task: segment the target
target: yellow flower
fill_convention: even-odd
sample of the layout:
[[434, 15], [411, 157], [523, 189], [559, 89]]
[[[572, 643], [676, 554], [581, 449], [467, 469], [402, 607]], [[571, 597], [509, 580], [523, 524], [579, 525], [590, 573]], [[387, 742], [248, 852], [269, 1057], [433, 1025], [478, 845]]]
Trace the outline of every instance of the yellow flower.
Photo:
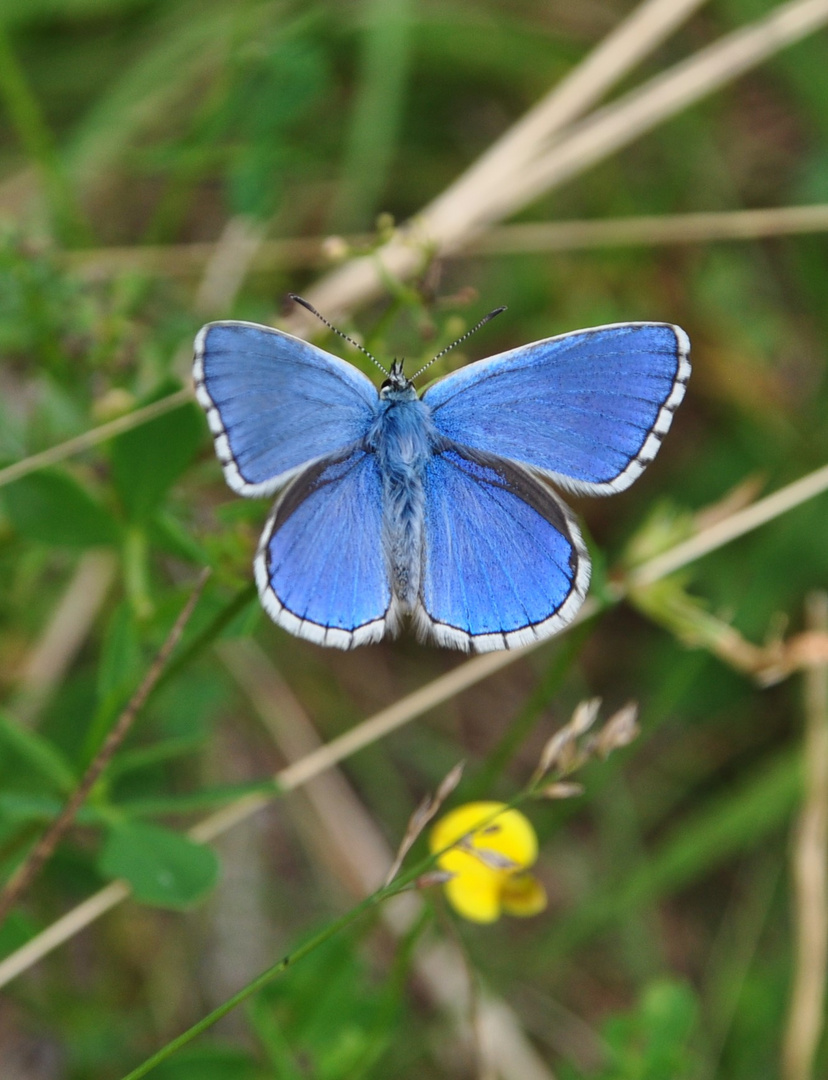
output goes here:
[[537, 838], [532, 826], [523, 814], [498, 802], [472, 802], [459, 807], [439, 820], [430, 834], [430, 848], [433, 853], [448, 848], [437, 860], [439, 868], [454, 875], [444, 886], [447, 898], [458, 913], [467, 919], [481, 923], [495, 922], [502, 913], [518, 916], [534, 915], [546, 908], [546, 895], [543, 887], [527, 870], [537, 859]]

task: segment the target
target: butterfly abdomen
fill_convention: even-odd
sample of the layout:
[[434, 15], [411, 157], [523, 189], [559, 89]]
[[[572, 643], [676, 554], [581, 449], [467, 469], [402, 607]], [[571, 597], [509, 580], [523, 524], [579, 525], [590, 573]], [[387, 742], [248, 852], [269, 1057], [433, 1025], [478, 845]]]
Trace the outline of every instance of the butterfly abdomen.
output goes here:
[[418, 399], [413, 391], [403, 390], [388, 395], [380, 404], [376, 420], [369, 435], [369, 443], [378, 457], [383, 483], [383, 545], [392, 589], [398, 608], [405, 612], [412, 611], [417, 601], [420, 585], [425, 500], [424, 485], [425, 467], [431, 455], [436, 436], [428, 408]]

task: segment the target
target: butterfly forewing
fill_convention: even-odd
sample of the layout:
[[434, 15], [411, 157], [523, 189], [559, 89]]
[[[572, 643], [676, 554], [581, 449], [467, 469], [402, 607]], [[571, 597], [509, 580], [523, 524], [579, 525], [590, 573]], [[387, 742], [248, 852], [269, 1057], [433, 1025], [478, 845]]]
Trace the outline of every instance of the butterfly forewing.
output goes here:
[[688, 336], [679, 328], [666, 323], [628, 323], [583, 330], [536, 342], [464, 367], [429, 388], [424, 396], [438, 430], [457, 443], [525, 463], [543, 471], [562, 486], [586, 494], [607, 494], [628, 488], [656, 454], [683, 394], [690, 373]]
[[219, 322], [206, 325], [197, 336], [194, 377], [198, 400], [205, 409], [228, 484], [241, 495], [258, 496], [274, 493], [299, 469], [312, 460], [335, 453], [362, 438], [373, 416], [377, 393], [369, 379], [351, 365], [310, 344], [277, 330], [243, 322]]

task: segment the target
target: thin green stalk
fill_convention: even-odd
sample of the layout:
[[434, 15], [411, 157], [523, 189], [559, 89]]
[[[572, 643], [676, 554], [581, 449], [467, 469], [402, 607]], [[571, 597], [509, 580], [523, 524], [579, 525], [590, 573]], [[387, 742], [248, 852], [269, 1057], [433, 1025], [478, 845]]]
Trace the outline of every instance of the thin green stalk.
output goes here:
[[407, 888], [434, 860], [437, 856], [430, 856], [409, 872], [390, 884], [376, 891], [290, 953], [265, 970], [226, 1001], [167, 1044], [139, 1066], [121, 1080], [138, 1080], [190, 1042], [238, 1006], [250, 998], [299, 961], [356, 921], [362, 914]]

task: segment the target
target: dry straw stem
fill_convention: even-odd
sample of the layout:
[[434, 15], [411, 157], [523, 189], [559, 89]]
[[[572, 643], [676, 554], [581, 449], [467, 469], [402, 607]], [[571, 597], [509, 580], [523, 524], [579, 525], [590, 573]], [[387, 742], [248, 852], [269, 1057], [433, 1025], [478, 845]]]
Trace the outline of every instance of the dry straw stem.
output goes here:
[[[295, 790], [343, 760], [538, 648], [545, 640], [519, 650], [487, 653], [470, 659], [411, 694], [404, 697], [342, 735], [279, 771], [273, 781], [282, 792]], [[638, 567], [627, 580], [614, 586], [614, 600], [623, 599], [634, 576], [638, 589], [645, 582], [652, 583], [828, 489], [828, 465], [705, 530], [690, 540]], [[62, 917], [0, 963], [0, 989], [128, 896], [127, 885], [115, 881]], [[261, 793], [244, 797], [200, 821], [188, 833], [200, 843], [212, 840], [270, 803], [270, 797]], [[565, 632], [598, 612], [600, 606], [593, 596], [587, 600]]]
[[33, 455], [0, 470], [0, 488], [32, 473], [51, 466], [165, 414], [193, 399], [193, 391], [188, 387], [159, 400], [39, 453]]
[[[828, 22], [828, 0], [791, 0], [767, 16], [731, 34], [657, 76], [568, 131], [548, 150], [549, 133], [542, 138], [531, 125], [535, 152], [531, 159], [527, 150], [518, 155], [513, 170], [507, 174], [498, 168], [496, 184], [489, 186], [479, 162], [372, 256], [357, 258], [324, 278], [308, 294], [308, 299], [335, 319], [382, 293], [387, 275], [404, 278], [419, 270], [425, 253], [446, 254], [465, 247], [484, 227], [525, 206], [531, 200], [578, 174], [661, 122]], [[566, 80], [547, 97], [545, 107], [551, 112], [557, 95], [566, 93]], [[299, 332], [309, 324], [299, 312], [292, 321], [292, 330]], [[500, 142], [488, 154], [497, 155]], [[602, 83], [598, 97], [609, 87]]]
[[25, 890], [30, 885], [71, 825], [90, 792], [128, 733], [133, 723], [161, 675], [171, 654], [181, 637], [211, 572], [207, 570], [202, 572], [196, 585], [141, 683], [120, 715], [68, 801], [27, 857], [19, 866], [0, 893], [0, 926]]
[[492, 228], [474, 242], [469, 250], [471, 254], [503, 254], [592, 249], [604, 247], [708, 242], [718, 240], [740, 240], [828, 231], [828, 203], [776, 208], [619, 218], [615, 219], [529, 223]]
[[39, 639], [21, 665], [22, 673], [10, 710], [21, 723], [31, 725], [60, 682], [87, 638], [115, 578], [117, 567], [117, 558], [111, 551], [91, 551], [81, 557], [67, 588]]
[[[804, 802], [794, 837], [792, 864], [794, 889], [795, 955], [794, 976], [782, 1054], [782, 1080], [809, 1080], [813, 1075], [813, 1063], [822, 1032], [825, 995], [826, 965], [828, 961], [828, 663], [810, 668], [805, 675], [805, 728], [803, 749], [805, 782]], [[828, 629], [828, 594], [819, 591], [807, 599], [807, 622], [812, 632], [824, 634]]]
[[[463, 255], [494, 255], [557, 251], [575, 251], [617, 246], [637, 246], [753, 239], [828, 231], [828, 203], [785, 207], [585, 220], [557, 221], [494, 226], [465, 247]], [[134, 269], [170, 277], [186, 277], [199, 272], [216, 250], [215, 242], [197, 242], [189, 244], [117, 247], [61, 252], [61, 261], [91, 280]], [[248, 272], [271, 272], [278, 269], [319, 267], [330, 237], [305, 237], [267, 240], [260, 243], [249, 261]], [[342, 238], [348, 250], [367, 248], [374, 238], [366, 234]]]

